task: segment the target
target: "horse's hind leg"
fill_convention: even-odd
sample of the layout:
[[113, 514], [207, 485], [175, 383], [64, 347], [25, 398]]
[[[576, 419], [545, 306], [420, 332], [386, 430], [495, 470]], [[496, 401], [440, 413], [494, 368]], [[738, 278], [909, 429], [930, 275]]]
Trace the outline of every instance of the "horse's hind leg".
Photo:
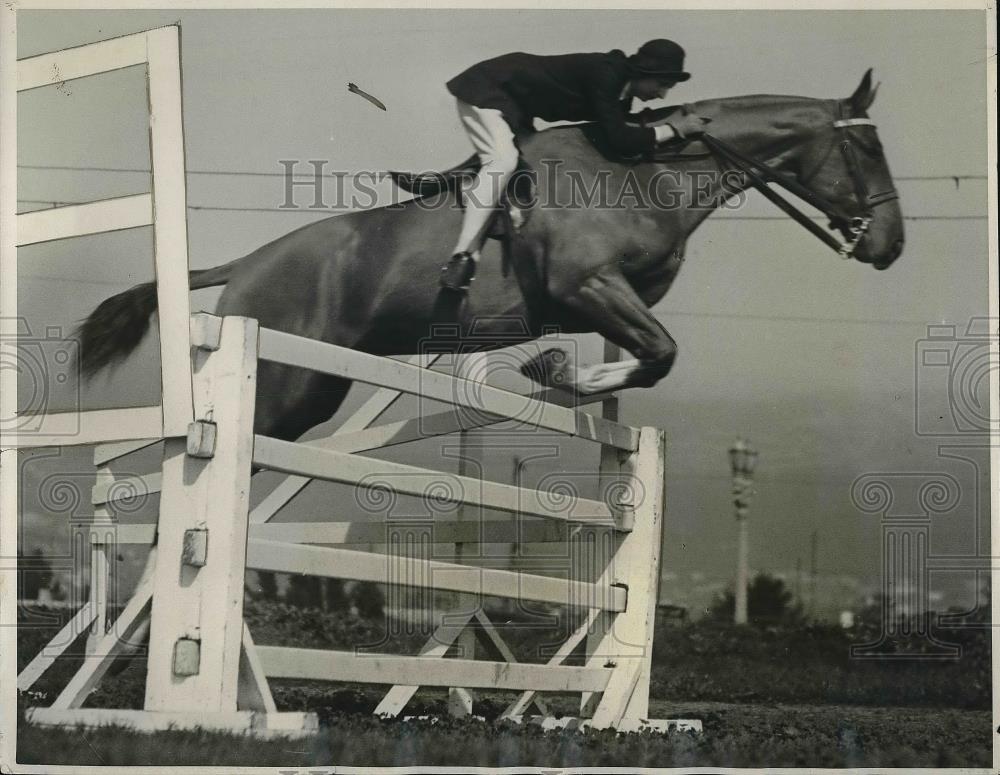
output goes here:
[[564, 295], [558, 300], [602, 336], [627, 350], [634, 358], [614, 363], [578, 367], [559, 350], [549, 350], [523, 369], [525, 374], [547, 385], [586, 394], [632, 387], [650, 387], [668, 374], [676, 357], [677, 347], [674, 340], [652, 314], [621, 273], [615, 267], [606, 267], [593, 275], [575, 292]]
[[254, 427], [255, 433], [293, 442], [310, 429], [331, 418], [343, 402], [351, 385], [350, 380], [271, 362], [261, 362], [258, 369], [257, 392]]

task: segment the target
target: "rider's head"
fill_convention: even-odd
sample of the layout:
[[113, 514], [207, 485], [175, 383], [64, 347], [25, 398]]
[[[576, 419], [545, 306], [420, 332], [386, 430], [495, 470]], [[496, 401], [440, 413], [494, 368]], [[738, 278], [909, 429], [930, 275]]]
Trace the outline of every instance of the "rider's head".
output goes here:
[[656, 39], [643, 44], [635, 55], [629, 56], [630, 79], [630, 93], [641, 100], [650, 100], [663, 97], [675, 84], [690, 79], [690, 74], [684, 71], [684, 59], [685, 53], [682, 47], [673, 41], [662, 39]]
[[677, 81], [673, 79], [669, 79], [650, 76], [639, 76], [630, 79], [629, 91], [631, 95], [643, 101], [648, 101], [665, 97], [668, 91], [676, 85]]

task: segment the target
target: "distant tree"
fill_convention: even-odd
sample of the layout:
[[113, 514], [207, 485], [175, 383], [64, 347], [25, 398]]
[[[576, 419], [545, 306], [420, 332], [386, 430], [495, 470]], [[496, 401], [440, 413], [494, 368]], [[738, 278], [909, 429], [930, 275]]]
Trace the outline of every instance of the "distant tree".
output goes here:
[[[776, 624], [798, 624], [805, 620], [801, 604], [794, 601], [794, 595], [787, 588], [784, 581], [767, 573], [759, 573], [749, 583], [747, 593], [747, 614], [749, 623], [758, 626], [764, 626]], [[714, 620], [733, 622], [735, 607], [735, 597], [733, 589], [728, 589], [720, 596], [716, 596], [709, 610], [709, 616]]]
[[344, 583], [342, 579], [329, 578], [324, 580], [323, 589], [323, 606], [325, 611], [340, 613], [349, 611], [350, 607], [350, 602], [345, 590]]
[[18, 565], [20, 569], [19, 590], [19, 595], [21, 599], [30, 601], [37, 600], [40, 590], [49, 586], [53, 578], [51, 567], [41, 548], [35, 548], [29, 557], [18, 552]]
[[256, 571], [257, 581], [256, 587], [253, 592], [255, 596], [263, 599], [274, 600], [278, 599], [278, 589], [276, 573], [268, 571]]
[[384, 612], [384, 595], [379, 585], [373, 582], [359, 582], [352, 590], [351, 599], [360, 616], [364, 618], [373, 619], [382, 617]]
[[49, 585], [51, 596], [54, 601], [64, 601], [67, 599], [68, 593], [65, 587], [59, 578], [55, 577]]
[[321, 594], [320, 579], [314, 576], [295, 574], [290, 576], [289, 585], [286, 594], [286, 600], [288, 604], [302, 608], [321, 608]]

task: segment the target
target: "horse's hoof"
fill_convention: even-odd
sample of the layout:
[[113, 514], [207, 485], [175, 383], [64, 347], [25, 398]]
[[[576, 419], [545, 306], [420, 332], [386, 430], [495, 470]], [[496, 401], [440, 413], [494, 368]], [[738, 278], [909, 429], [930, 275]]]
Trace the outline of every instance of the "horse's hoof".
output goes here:
[[567, 351], [560, 348], [549, 348], [521, 366], [520, 370], [523, 375], [535, 382], [548, 387], [570, 391], [574, 390], [572, 378], [572, 361]]

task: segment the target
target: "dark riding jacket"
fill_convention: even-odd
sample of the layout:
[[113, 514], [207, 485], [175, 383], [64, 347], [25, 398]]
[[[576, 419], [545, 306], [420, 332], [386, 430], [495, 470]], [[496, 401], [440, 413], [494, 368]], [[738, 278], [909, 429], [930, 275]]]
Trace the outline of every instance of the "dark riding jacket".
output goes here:
[[622, 91], [629, 78], [628, 60], [622, 51], [617, 49], [606, 53], [587, 53], [545, 56], [517, 52], [503, 55], [474, 65], [446, 83], [449, 92], [457, 98], [476, 107], [499, 109], [513, 129], [530, 128], [534, 117], [549, 121], [593, 121], [601, 126], [610, 145], [618, 152], [629, 155], [638, 154], [651, 150], [657, 144], [654, 129], [626, 125], [631, 99], [621, 100]]

